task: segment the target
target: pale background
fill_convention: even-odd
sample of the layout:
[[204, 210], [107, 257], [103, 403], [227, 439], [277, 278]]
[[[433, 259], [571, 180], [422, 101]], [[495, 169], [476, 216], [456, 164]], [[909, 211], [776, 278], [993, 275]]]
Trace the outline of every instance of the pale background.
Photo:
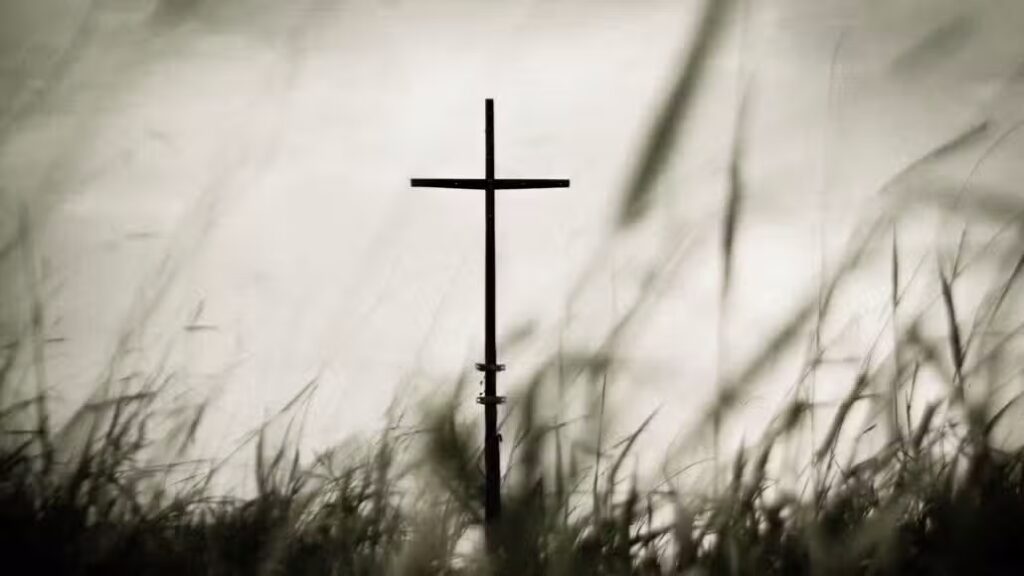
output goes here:
[[[503, 192], [498, 199], [499, 331], [533, 322], [539, 335], [509, 356], [501, 385], [514, 389], [552, 345], [589, 350], [636, 296], [641, 274], [663, 258], [659, 245], [680, 235], [691, 239], [687, 260], [667, 281], [660, 301], [628, 335], [624, 362], [609, 390], [609, 406], [624, 431], [661, 405], [644, 451], [655, 462], [710, 401], [718, 375], [742, 363], [834, 267], [858, 220], [881, 205], [879, 187], [908, 163], [987, 117], [997, 128], [981, 146], [969, 148], [929, 175], [941, 182], [960, 182], [989, 142], [1024, 115], [1019, 67], [1024, 60], [1024, 4], [1016, 0], [875, 2], [798, 0], [747, 1], [741, 5], [700, 86], [695, 112], [658, 192], [651, 217], [623, 234], [613, 230], [622, 190], [666, 88], [679, 71], [701, 2], [463, 1], [130, 1], [8, 0], [2, 13], [0, 187], [5, 203], [0, 233], [13, 238], [20, 206], [31, 219], [33, 257], [4, 259], [4, 330], [10, 339], [25, 328], [26, 262], [34, 263], [35, 290], [45, 303], [47, 379], [58, 421], [92, 394], [117, 355], [118, 377], [162, 370], [174, 374], [175, 402], [211, 402], [198, 451], [223, 454], [313, 378], [320, 381], [304, 430], [310, 451], [380, 425], [396, 394], [408, 405], [450, 392], [455, 378], [482, 355], [482, 198], [472, 191], [411, 189], [409, 177], [482, 176], [484, 98], [496, 100], [497, 173], [504, 177], [571, 178], [571, 189]], [[746, 180], [728, 320], [719, 339], [720, 229], [728, 155], [743, 87], [749, 89]], [[842, 299], [849, 349], [862, 352], [877, 332], [888, 298], [885, 262], [878, 262]], [[1009, 135], [974, 178], [1012, 202], [1023, 177], [1024, 139]], [[933, 253], [934, 241], [961, 233], [923, 205], [902, 233], [908, 271]], [[795, 379], [794, 365], [785, 364], [750, 400], [737, 434], [754, 437]], [[568, 296], [595, 260], [597, 264], [571, 307]], [[846, 389], [850, 377], [838, 371], [834, 389]], [[464, 404], [472, 415], [474, 374]]]

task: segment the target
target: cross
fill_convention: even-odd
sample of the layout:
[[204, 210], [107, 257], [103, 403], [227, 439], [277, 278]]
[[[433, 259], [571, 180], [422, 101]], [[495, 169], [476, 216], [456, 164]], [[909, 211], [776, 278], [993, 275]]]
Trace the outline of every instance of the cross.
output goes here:
[[485, 492], [484, 496], [485, 520], [489, 525], [501, 515], [500, 487], [501, 475], [499, 444], [497, 429], [497, 405], [504, 403], [505, 397], [496, 395], [496, 374], [504, 369], [504, 365], [498, 363], [495, 328], [496, 322], [495, 257], [495, 190], [569, 187], [569, 180], [531, 179], [499, 179], [495, 177], [493, 99], [485, 99], [485, 177], [481, 179], [435, 179], [413, 178], [410, 183], [414, 187], [450, 188], [485, 190], [485, 362], [476, 364], [476, 368], [485, 374], [484, 392], [476, 401], [484, 406], [485, 414], [484, 456], [485, 464]]

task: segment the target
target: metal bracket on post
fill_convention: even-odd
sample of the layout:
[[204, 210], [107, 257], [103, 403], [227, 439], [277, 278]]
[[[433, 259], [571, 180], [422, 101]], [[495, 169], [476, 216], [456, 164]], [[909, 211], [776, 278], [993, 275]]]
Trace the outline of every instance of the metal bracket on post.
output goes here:
[[501, 372], [505, 370], [505, 364], [498, 364], [476, 363], [476, 369], [481, 372], [487, 373], [488, 372]]
[[[505, 403], [507, 397], [496, 395], [485, 395], [481, 394], [476, 399], [477, 403], [483, 405], [500, 405]], [[504, 371], [506, 365], [502, 364], [497, 364], [477, 363], [476, 367], [478, 371], [486, 373], [495, 373]]]
[[488, 404], [499, 405], [503, 404], [507, 401], [505, 396], [491, 396], [479, 395], [476, 399], [476, 403], [483, 405], [490, 405]]

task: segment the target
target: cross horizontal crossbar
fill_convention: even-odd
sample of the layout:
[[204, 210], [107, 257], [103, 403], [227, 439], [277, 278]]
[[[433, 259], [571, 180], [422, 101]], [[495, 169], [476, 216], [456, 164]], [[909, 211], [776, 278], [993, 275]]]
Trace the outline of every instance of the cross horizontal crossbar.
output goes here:
[[521, 189], [550, 188], [564, 188], [569, 187], [571, 181], [563, 179], [448, 179], [415, 178], [411, 180], [411, 187], [451, 188], [484, 190], [491, 189], [498, 190]]

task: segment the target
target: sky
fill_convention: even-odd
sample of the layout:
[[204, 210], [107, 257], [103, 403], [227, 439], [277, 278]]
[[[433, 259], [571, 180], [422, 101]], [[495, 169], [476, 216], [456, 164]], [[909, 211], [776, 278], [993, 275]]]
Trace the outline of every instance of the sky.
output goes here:
[[[483, 199], [474, 191], [411, 189], [409, 177], [483, 176], [483, 99], [494, 97], [498, 177], [571, 178], [569, 189], [502, 192], [498, 198], [499, 334], [533, 325], [537, 337], [506, 355], [502, 385], [515, 390], [553, 346], [590, 350], [638, 295], [644, 273], [666, 270], [665, 250], [682, 246], [682, 262], [659, 283], [659, 299], [630, 333], [609, 397], [624, 431], [658, 408], [649, 456], [656, 460], [704, 410], [719, 380], [741, 366], [837, 265], [859, 224], [898, 194], [936, 199], [975, 167], [977, 187], [1014, 203], [1024, 142], [1005, 132], [1022, 118], [1019, 67], [1024, 60], [1024, 7], [1012, 0], [875, 2], [791, 0], [740, 3], [714, 52], [648, 219], [626, 231], [614, 226], [624, 188], [666, 92], [688, 51], [702, 3], [661, 1], [371, 1], [165, 0], [161, 2], [21, 0], [5, 5], [0, 83], [4, 106], [0, 151], [4, 238], [16, 235], [18, 213], [31, 218], [34, 289], [44, 295], [47, 374], [58, 414], [68, 414], [95, 391], [117, 356], [119, 377], [162, 369], [175, 375], [175, 398], [211, 402], [202, 449], [222, 454], [313, 379], [319, 383], [304, 429], [309, 447], [327, 446], [357, 431], [377, 429], [396, 396], [413, 407], [444, 395], [482, 354]], [[746, 98], [744, 198], [727, 316], [720, 315], [720, 240], [729, 154], [742, 98]], [[849, 350], [863, 350], [875, 337], [888, 299], [884, 263], [876, 259], [836, 304], [855, 327], [842, 333]], [[924, 173], [929, 185], [885, 194], [878, 190], [906, 165], [985, 119], [992, 125], [981, 144]], [[928, 257], [952, 225], [923, 201], [900, 224], [908, 263]], [[769, 384], [748, 400], [751, 413], [737, 431], [750, 436], [783, 401], [796, 365], [784, 362]], [[10, 297], [1, 318], [8, 333], [17, 333], [20, 300]], [[1002, 135], [1002, 142], [977, 170], [978, 153]], [[837, 371], [835, 389], [842, 390], [849, 375]], [[23, 273], [26, 259], [2, 264]], [[560, 418], [586, 413], [585, 403]], [[978, 243], [991, 230], [978, 223]]]

